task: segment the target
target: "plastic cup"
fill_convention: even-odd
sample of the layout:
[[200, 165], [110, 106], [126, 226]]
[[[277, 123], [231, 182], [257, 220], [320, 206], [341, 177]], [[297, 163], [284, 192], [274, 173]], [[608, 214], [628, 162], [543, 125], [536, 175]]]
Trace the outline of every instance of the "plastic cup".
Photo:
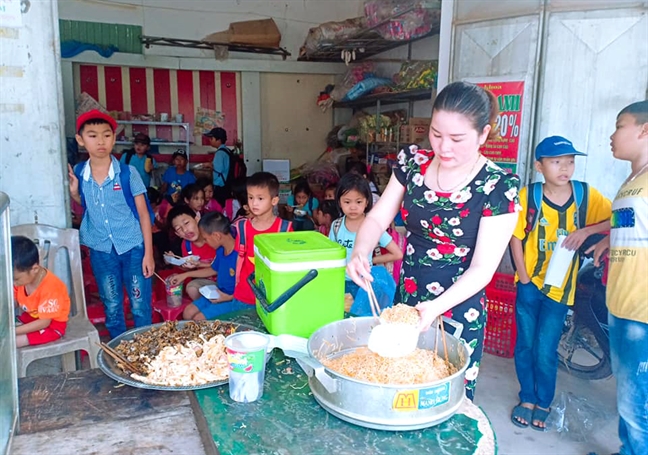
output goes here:
[[270, 340], [268, 336], [262, 333], [253, 331], [246, 331], [233, 334], [224, 339], [229, 363], [229, 394], [231, 399], [238, 402], [247, 403], [257, 401], [263, 394], [263, 389], [267, 350]]
[[183, 284], [182, 282], [175, 286], [171, 285], [167, 280], [165, 284], [167, 296], [167, 304], [169, 307], [176, 308], [182, 305], [182, 300]]

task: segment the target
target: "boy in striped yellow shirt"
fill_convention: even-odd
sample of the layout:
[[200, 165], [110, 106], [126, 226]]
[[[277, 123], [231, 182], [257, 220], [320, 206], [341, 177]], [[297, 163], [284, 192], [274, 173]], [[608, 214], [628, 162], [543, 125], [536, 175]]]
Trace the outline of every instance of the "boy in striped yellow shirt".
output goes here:
[[534, 183], [520, 191], [520, 201], [523, 207], [511, 243], [511, 249], [517, 273], [516, 323], [518, 332], [515, 353], [516, 371], [521, 390], [519, 394], [520, 402], [513, 410], [511, 420], [517, 427], [530, 427], [543, 432], [555, 391], [558, 361], [557, 349], [568, 308], [573, 305], [577, 275], [580, 264], [579, 254], [575, 254], [561, 286], [545, 285], [545, 277], [552, 254], [560, 235], [567, 236], [562, 245], [571, 250], [577, 250], [589, 236], [609, 229], [609, 220], [611, 213], [611, 202], [585, 183], [571, 180], [575, 167], [575, 156], [586, 155], [576, 150], [570, 141], [560, 136], [551, 136], [539, 143], [535, 151], [535, 169], [544, 176], [544, 184]]

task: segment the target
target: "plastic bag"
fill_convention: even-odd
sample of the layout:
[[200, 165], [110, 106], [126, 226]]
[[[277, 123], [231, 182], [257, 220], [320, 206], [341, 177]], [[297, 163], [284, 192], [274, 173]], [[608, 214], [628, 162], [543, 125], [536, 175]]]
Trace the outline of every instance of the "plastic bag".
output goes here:
[[351, 65], [339, 83], [336, 83], [334, 89], [331, 91], [330, 96], [334, 101], [342, 101], [350, 90], [357, 84], [367, 78], [375, 76], [374, 71], [374, 66], [372, 62], [365, 62], [357, 64]]
[[555, 430], [563, 436], [575, 441], [582, 442], [588, 441], [595, 428], [599, 426], [602, 421], [610, 420], [611, 416], [604, 409], [602, 405], [582, 397], [580, 397], [568, 392], [561, 392], [559, 396], [554, 400], [551, 413], [547, 420], [547, 428], [551, 430]]
[[321, 48], [332, 45], [336, 41], [346, 39], [358, 33], [366, 27], [366, 21], [364, 17], [358, 17], [339, 22], [328, 22], [320, 25], [309, 30], [307, 37], [300, 51], [300, 55], [305, 56], [309, 56]]
[[404, 62], [399, 71], [393, 78], [396, 85], [399, 90], [409, 90], [433, 88], [435, 86], [438, 72], [438, 61], [417, 61], [415, 62]]
[[422, 36], [431, 32], [434, 24], [438, 23], [440, 19], [440, 2], [436, 1], [408, 0], [366, 0], [364, 4], [365, 15], [368, 27], [373, 27], [386, 21], [388, 21], [377, 28], [378, 33], [385, 39], [392, 40], [409, 40]]
[[[392, 306], [394, 297], [396, 290], [396, 283], [385, 267], [381, 266], [372, 266], [371, 273], [374, 279], [372, 286], [380, 307], [383, 310]], [[372, 314], [367, 292], [360, 288], [355, 296], [353, 304], [350, 309], [350, 313], [356, 316], [372, 316]]]
[[386, 86], [390, 85], [392, 83], [391, 79], [384, 78], [370, 77], [372, 78], [367, 78], [358, 83], [349, 90], [343, 100], [355, 100], [365, 95], [371, 93], [375, 89], [379, 87]]

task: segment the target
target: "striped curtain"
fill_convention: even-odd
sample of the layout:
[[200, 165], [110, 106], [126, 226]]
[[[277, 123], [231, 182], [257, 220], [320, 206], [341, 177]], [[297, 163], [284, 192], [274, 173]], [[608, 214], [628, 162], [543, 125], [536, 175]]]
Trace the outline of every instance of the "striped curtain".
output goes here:
[[[125, 111], [135, 115], [168, 113], [171, 119], [178, 113], [182, 114], [185, 122], [190, 122], [192, 129], [197, 108], [210, 109], [222, 112], [225, 118], [225, 128], [228, 134], [228, 144], [231, 145], [241, 134], [241, 112], [240, 73], [228, 72], [200, 71], [75, 64], [74, 69], [74, 82], [75, 98], [82, 92], [87, 92], [109, 111]], [[164, 126], [153, 127], [139, 125], [126, 129], [126, 135], [131, 136], [139, 132], [147, 134], [152, 138], [159, 138], [171, 141], [184, 140], [184, 131], [180, 128]], [[199, 135], [193, 139], [196, 144], [208, 145], [207, 141]]]

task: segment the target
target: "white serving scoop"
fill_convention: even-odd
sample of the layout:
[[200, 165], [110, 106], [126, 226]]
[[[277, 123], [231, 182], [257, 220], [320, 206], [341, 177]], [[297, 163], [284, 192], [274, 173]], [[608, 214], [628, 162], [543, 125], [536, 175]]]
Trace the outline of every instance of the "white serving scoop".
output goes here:
[[400, 357], [405, 356], [413, 352], [417, 347], [419, 336], [418, 327], [407, 324], [390, 323], [381, 321], [381, 323], [373, 328], [369, 336], [368, 345], [369, 350], [383, 357]]
[[369, 335], [368, 346], [369, 350], [383, 357], [400, 357], [405, 356], [413, 352], [416, 348], [418, 343], [419, 335], [418, 327], [410, 324], [394, 323], [379, 318], [381, 310], [370, 281], [365, 280], [371, 308], [374, 316], [379, 320], [380, 324], [374, 327]]

